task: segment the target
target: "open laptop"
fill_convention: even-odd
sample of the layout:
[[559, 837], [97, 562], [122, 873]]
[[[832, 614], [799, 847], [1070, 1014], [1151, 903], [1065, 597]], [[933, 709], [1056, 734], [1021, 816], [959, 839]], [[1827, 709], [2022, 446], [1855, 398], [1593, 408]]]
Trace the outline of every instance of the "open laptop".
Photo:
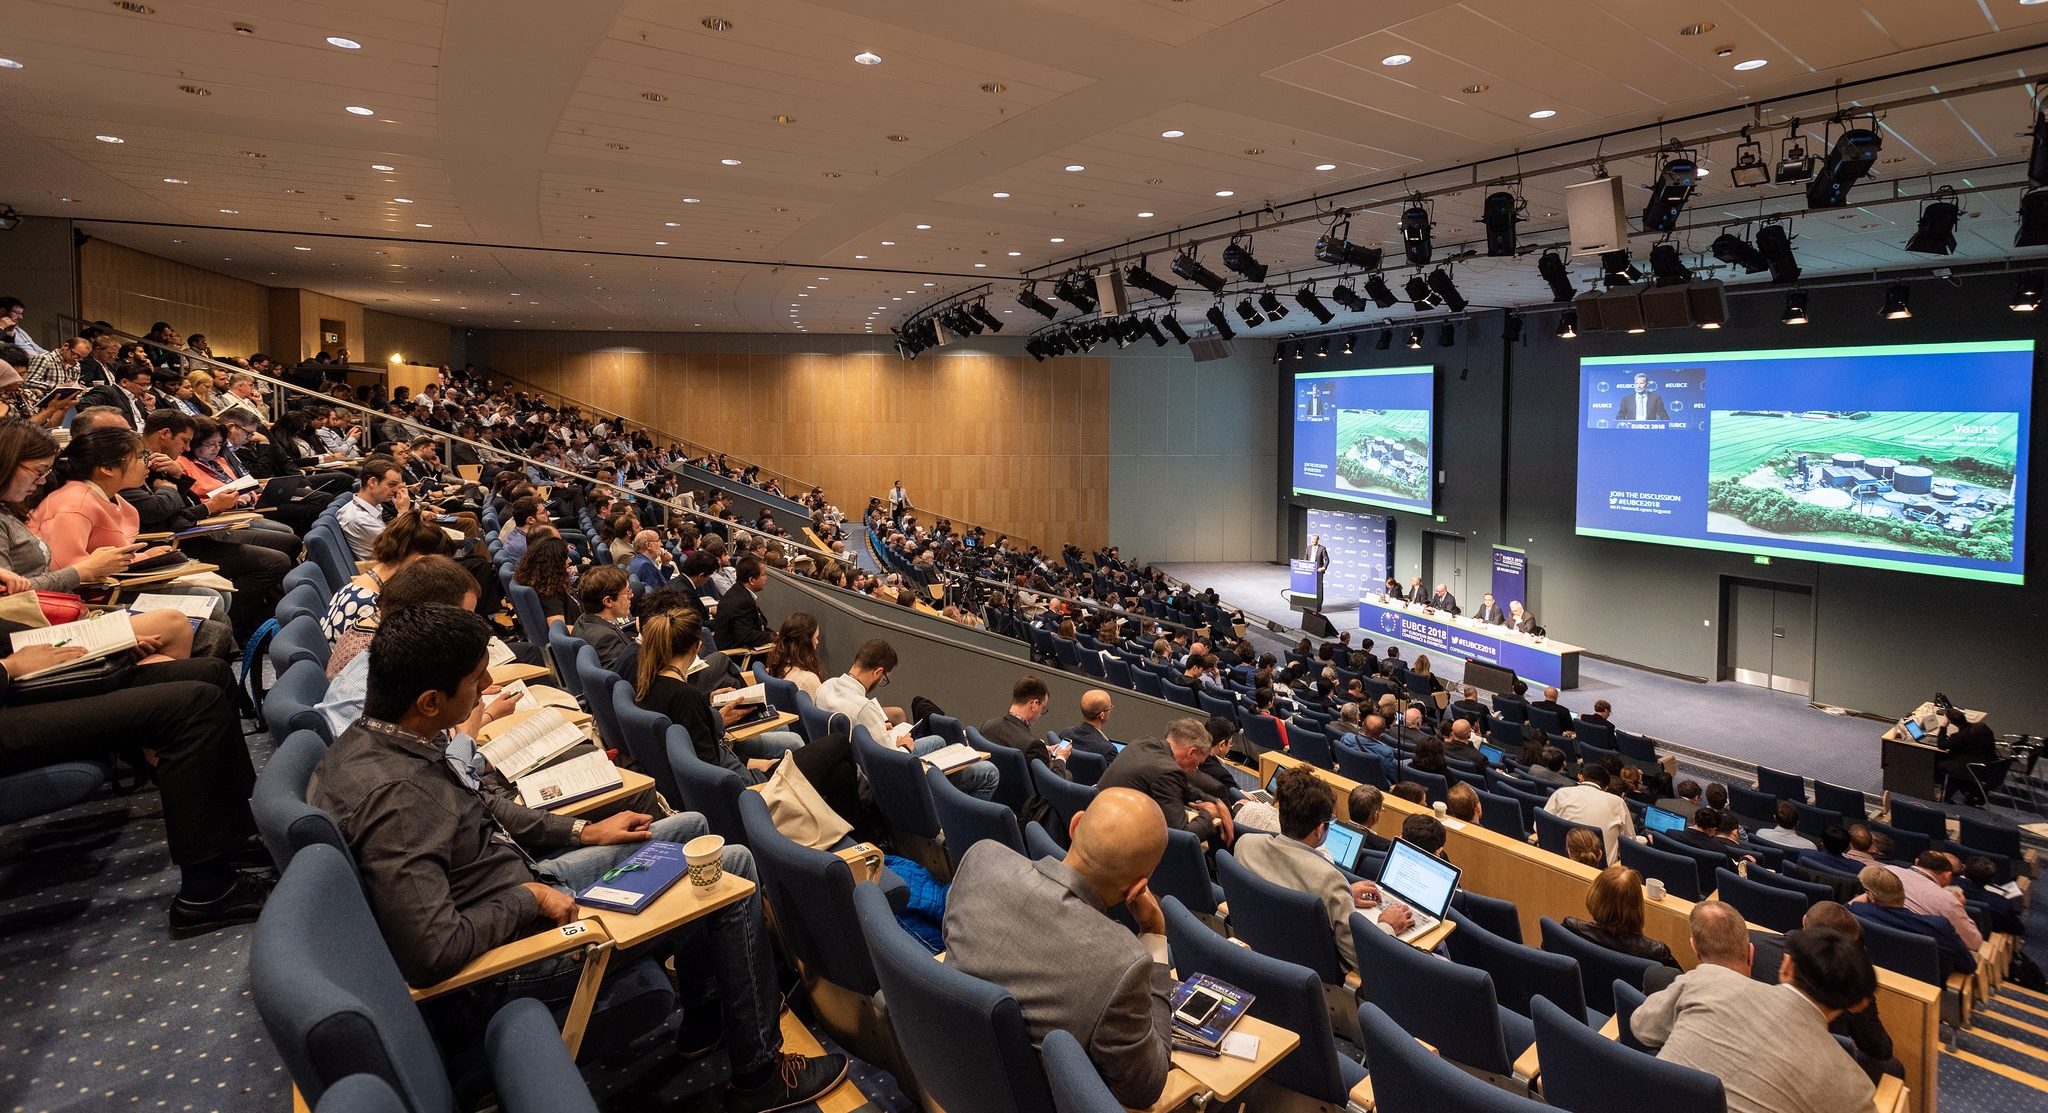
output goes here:
[[1675, 833], [1683, 830], [1687, 824], [1686, 818], [1678, 814], [1652, 805], [1645, 810], [1644, 827], [1647, 831], [1655, 833]]
[[1263, 789], [1254, 790], [1246, 795], [1259, 803], [1271, 805], [1275, 799], [1274, 795], [1280, 770], [1276, 768]]
[[1424, 934], [1438, 925], [1447, 912], [1461, 873], [1460, 868], [1431, 854], [1405, 839], [1396, 839], [1392, 846], [1377, 882], [1383, 906], [1402, 905], [1412, 913], [1414, 923], [1395, 937], [1406, 943]]
[[1334, 864], [1346, 871], [1355, 872], [1358, 854], [1364, 843], [1363, 834], [1333, 818], [1327, 826], [1323, 848], [1329, 855]]
[[1490, 765], [1499, 766], [1504, 762], [1504, 751], [1498, 747], [1490, 745], [1482, 745], [1477, 748]]

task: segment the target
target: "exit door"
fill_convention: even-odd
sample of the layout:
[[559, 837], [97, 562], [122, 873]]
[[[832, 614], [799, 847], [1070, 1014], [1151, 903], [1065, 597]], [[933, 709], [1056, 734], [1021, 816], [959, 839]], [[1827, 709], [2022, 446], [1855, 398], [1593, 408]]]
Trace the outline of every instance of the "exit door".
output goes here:
[[1720, 678], [1810, 697], [1814, 650], [1812, 590], [1808, 587], [1724, 577], [1722, 584], [1721, 665]]
[[1438, 584], [1445, 584], [1458, 600], [1462, 609], [1470, 610], [1473, 604], [1465, 598], [1463, 570], [1465, 566], [1465, 537], [1458, 534], [1427, 529], [1424, 534], [1423, 572], [1426, 592], [1433, 593]]

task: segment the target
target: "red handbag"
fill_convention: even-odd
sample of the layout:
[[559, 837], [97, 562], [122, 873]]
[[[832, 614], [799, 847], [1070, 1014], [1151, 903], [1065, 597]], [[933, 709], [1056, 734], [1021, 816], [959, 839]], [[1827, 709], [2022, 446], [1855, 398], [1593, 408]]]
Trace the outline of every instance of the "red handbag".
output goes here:
[[80, 620], [89, 617], [89, 611], [83, 599], [77, 594], [42, 591], [35, 592], [40, 609], [51, 626]]

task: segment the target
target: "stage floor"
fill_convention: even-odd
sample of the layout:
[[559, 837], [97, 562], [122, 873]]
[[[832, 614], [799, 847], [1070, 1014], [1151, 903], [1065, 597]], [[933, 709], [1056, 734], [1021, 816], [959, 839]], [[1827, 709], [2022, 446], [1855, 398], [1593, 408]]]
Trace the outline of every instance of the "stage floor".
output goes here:
[[[1574, 711], [1589, 710], [1596, 699], [1609, 700], [1617, 725], [1710, 753], [1875, 792], [1881, 785], [1879, 736], [1884, 724], [1814, 709], [1804, 697], [1728, 682], [1702, 684], [1582, 656], [1579, 687], [1562, 693], [1559, 701]], [[1286, 566], [1261, 563], [1175, 563], [1156, 566], [1198, 588], [1214, 588], [1226, 603], [1291, 626], [1299, 617], [1285, 606]], [[1357, 629], [1356, 604], [1325, 609], [1325, 614], [1340, 631]], [[1433, 670], [1447, 682], [1462, 675], [1462, 660], [1432, 657]], [[1297, 628], [1289, 640], [1302, 636]]]

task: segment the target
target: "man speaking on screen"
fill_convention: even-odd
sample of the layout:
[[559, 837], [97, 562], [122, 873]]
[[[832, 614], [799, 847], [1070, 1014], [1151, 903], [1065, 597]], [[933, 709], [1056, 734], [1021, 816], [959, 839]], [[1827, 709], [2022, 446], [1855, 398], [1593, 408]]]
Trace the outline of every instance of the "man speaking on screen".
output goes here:
[[1649, 389], [1647, 376], [1641, 372], [1634, 376], [1633, 393], [1624, 395], [1621, 400], [1617, 419], [1625, 421], [1668, 421], [1668, 414], [1663, 400], [1658, 392]]

